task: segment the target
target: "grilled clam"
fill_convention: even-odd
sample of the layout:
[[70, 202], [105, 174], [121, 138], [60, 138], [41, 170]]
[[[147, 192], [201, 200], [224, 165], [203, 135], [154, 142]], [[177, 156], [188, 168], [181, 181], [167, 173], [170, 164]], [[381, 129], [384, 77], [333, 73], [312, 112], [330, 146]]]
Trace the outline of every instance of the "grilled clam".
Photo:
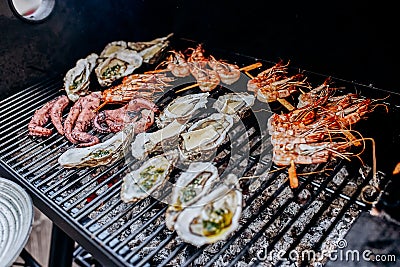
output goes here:
[[168, 208], [166, 214], [166, 224], [169, 229], [173, 230], [176, 218], [183, 209], [196, 201], [201, 197], [209, 192], [212, 185], [218, 181], [218, 170], [212, 163], [206, 162], [194, 162], [189, 165], [188, 169], [179, 176], [173, 188], [172, 195], [171, 204]]
[[173, 161], [165, 155], [159, 155], [149, 159], [141, 165], [141, 167], [134, 171], [128, 173], [123, 179], [123, 183], [121, 189], [120, 196], [122, 200], [126, 203], [133, 202], [144, 198], [152, 194], [154, 191], [162, 186], [166, 180], [173, 166]]
[[177, 233], [183, 241], [190, 243], [198, 247], [207, 244], [215, 243], [220, 240], [224, 240], [239, 227], [239, 219], [241, 215], [242, 207], [242, 194], [240, 190], [237, 177], [231, 173], [229, 179], [231, 183], [222, 183], [217, 186], [209, 193], [200, 198], [199, 200], [183, 210], [178, 216], [174, 226]]
[[243, 113], [254, 104], [255, 99], [254, 95], [253, 95], [246, 93], [231, 93], [220, 96], [217, 100], [213, 105], [213, 109], [214, 108], [220, 112], [225, 114], [232, 115], [238, 115], [234, 117], [237, 118], [239, 116]]
[[83, 59], [79, 59], [76, 63], [75, 67], [69, 70], [66, 74], [64, 78], [64, 89], [66, 92], [68, 97], [71, 101], [75, 101], [81, 96], [87, 95], [89, 93], [88, 88], [89, 90], [90, 77], [91, 71], [95, 68], [98, 55], [93, 53]]
[[233, 120], [232, 116], [220, 113], [214, 113], [208, 117], [198, 121], [191, 126], [186, 132], [181, 134], [181, 141], [179, 145], [179, 149], [184, 159], [191, 160], [208, 160], [215, 151], [218, 146], [225, 140], [226, 136], [233, 124]]
[[183, 96], [177, 98], [172, 101], [161, 113], [156, 122], [159, 127], [164, 127], [172, 121], [176, 119], [182, 124], [189, 120], [193, 113], [197, 111], [197, 110], [206, 106], [208, 99], [209, 93], [198, 93], [200, 94], [195, 94]]
[[131, 142], [134, 134], [134, 124], [131, 123], [126, 125], [124, 129], [113, 136], [104, 142], [88, 147], [70, 149], [65, 152], [59, 157], [58, 161], [60, 165], [66, 168], [70, 168], [75, 167], [79, 168], [82, 167], [94, 167], [102, 165], [109, 165], [125, 156], [126, 150]]
[[142, 64], [143, 59], [137, 52], [129, 49], [121, 49], [110, 55], [103, 61], [97, 64], [95, 71], [98, 81], [101, 86], [107, 86], [111, 85], [113, 81], [126, 76], [132, 73], [135, 69], [139, 68]]
[[149, 133], [144, 132], [137, 135], [134, 141], [131, 145], [131, 150], [134, 157], [138, 159], [142, 159], [149, 153], [155, 151], [160, 148], [164, 147], [168, 148], [169, 147], [173, 147], [178, 139], [179, 134], [183, 132], [187, 127], [183, 124], [179, 123], [179, 122], [175, 120], [165, 127], [155, 132]]

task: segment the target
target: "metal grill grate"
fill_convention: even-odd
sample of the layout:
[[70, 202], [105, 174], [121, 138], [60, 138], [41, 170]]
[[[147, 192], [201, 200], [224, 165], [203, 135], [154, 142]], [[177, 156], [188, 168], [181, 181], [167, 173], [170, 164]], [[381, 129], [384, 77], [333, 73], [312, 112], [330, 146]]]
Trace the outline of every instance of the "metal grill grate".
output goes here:
[[[371, 174], [358, 163], [334, 160], [326, 164], [302, 167], [298, 172], [315, 172], [315, 174], [300, 177], [300, 186], [295, 191], [289, 188], [287, 180], [287, 170], [269, 169], [270, 156], [260, 151], [261, 143], [269, 142], [267, 138], [261, 139], [260, 129], [255, 128], [251, 114], [245, 114], [246, 129], [237, 130], [234, 136], [219, 148], [215, 164], [222, 172], [231, 156], [229, 148], [231, 143], [246, 138], [250, 143], [250, 156], [239, 156], [235, 160], [236, 164], [246, 166], [244, 176], [260, 175], [259, 179], [243, 179], [241, 184], [245, 202], [239, 228], [229, 239], [198, 248], [181, 241], [177, 235], [166, 228], [163, 218], [168, 205], [149, 197], [132, 204], [125, 204], [119, 198], [121, 179], [128, 169], [138, 162], [121, 160], [107, 167], [76, 169], [63, 169], [57, 162], [58, 156], [72, 146], [62, 136], [55, 134], [47, 138], [35, 138], [27, 136], [27, 125], [35, 110], [61, 93], [62, 79], [57, 77], [27, 88], [0, 102], [0, 146], [1, 164], [4, 170], [30, 190], [36, 205], [49, 217], [104, 265], [134, 266], [203, 265], [207, 266], [216, 265], [241, 266], [260, 263], [284, 263], [276, 258], [263, 259], [261, 251], [284, 250], [286, 258], [291, 250], [312, 249], [317, 251], [325, 247], [334, 248], [338, 240], [344, 237], [361, 210], [368, 207], [359, 198], [362, 188], [370, 182]], [[168, 95], [160, 105], [166, 105], [172, 98]], [[298, 265], [307, 265], [308, 261], [299, 259]], [[213, 92], [214, 97], [224, 92], [220, 90]], [[176, 178], [180, 171], [175, 171], [172, 176]]]

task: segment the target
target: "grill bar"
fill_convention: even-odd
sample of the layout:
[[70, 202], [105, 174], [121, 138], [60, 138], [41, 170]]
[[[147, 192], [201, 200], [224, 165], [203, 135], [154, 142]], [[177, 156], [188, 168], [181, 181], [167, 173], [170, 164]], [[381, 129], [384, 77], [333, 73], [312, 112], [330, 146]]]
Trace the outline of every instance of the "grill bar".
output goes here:
[[[326, 240], [327, 233], [331, 232], [333, 229], [344, 215], [350, 207], [354, 202], [357, 197], [359, 197], [363, 187], [369, 183], [369, 179], [364, 179], [364, 180], [361, 185], [362, 186], [357, 187], [356, 191], [351, 197], [350, 201], [346, 202], [346, 203], [342, 210], [338, 213], [336, 217], [332, 223], [325, 231], [325, 238], [321, 238], [317, 243], [313, 245], [312, 249], [317, 249], [321, 247], [322, 243]], [[301, 264], [302, 267], [307, 265], [305, 261]], [[371, 178], [372, 174], [369, 174], [370, 178]]]
[[[288, 252], [294, 250], [298, 245], [301, 241], [301, 240], [307, 233], [311, 228], [312, 226], [316, 224], [318, 220], [322, 215], [328, 208], [331, 203], [338, 197], [338, 192], [341, 192], [338, 190], [343, 190], [346, 185], [347, 185], [349, 181], [343, 180], [339, 186], [337, 191], [336, 191], [332, 194], [330, 196], [324, 203], [320, 208], [317, 213], [315, 213], [313, 217], [311, 219], [309, 224], [307, 224], [305, 228], [296, 236], [296, 240], [291, 244], [287, 250], [287, 253], [282, 257], [287, 258], [288, 256]], [[329, 234], [328, 230], [325, 234], [326, 235], [319, 240], [321, 240], [325, 239], [327, 234]], [[254, 266], [256, 266], [259, 261], [254, 262]], [[272, 248], [272, 247], [271, 243], [268, 248], [268, 250]], [[283, 262], [279, 261], [277, 265], [278, 265]], [[333, 225], [337, 225], [334, 223], [330, 224]], [[344, 210], [346, 209], [341, 209]]]
[[[317, 195], [318, 196], [322, 191], [322, 188], [330, 182], [339, 171], [343, 164], [339, 164], [333, 173], [329, 177], [329, 178], [324, 180], [323, 184], [319, 187], [307, 202], [305, 205], [301, 206], [298, 212], [291, 219], [291, 221], [287, 222], [285, 226], [268, 244], [267, 251], [270, 251], [278, 241], [278, 240], [282, 238], [289, 229], [291, 227], [291, 223], [297, 220], [310, 205]], [[233, 266], [247, 252], [254, 242], [255, 240], [259, 239], [261, 235], [265, 232], [273, 221], [274, 220], [269, 220], [269, 223], [266, 223], [260, 231], [254, 237], [251, 242], [249, 242], [233, 260], [229, 266]], [[281, 206], [274, 215], [275, 219], [284, 211], [291, 202], [295, 200], [299, 193], [306, 187], [307, 183], [311, 182], [312, 176], [311, 179], [309, 177], [306, 182], [302, 183], [300, 187], [296, 191], [293, 196], [291, 200], [290, 199]]]

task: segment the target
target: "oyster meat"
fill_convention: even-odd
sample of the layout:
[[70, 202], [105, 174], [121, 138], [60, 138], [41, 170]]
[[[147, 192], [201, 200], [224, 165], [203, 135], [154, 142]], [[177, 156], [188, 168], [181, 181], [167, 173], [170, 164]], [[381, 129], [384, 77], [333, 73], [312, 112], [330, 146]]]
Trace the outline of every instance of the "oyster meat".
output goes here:
[[255, 96], [248, 93], [231, 93], [220, 96], [214, 104], [213, 103], [213, 108], [214, 108], [220, 112], [226, 114], [231, 115], [235, 115], [239, 116], [249, 108], [254, 105], [255, 97]]
[[136, 201], [144, 198], [150, 195], [157, 189], [163, 185], [170, 173], [172, 169], [173, 165], [173, 160], [169, 159], [164, 155], [159, 155], [149, 159], [141, 165], [141, 167], [134, 171], [128, 173], [123, 179], [123, 183], [121, 189], [120, 196], [123, 202], [127, 203]]
[[110, 55], [103, 61], [97, 64], [95, 71], [98, 81], [101, 86], [107, 86], [111, 85], [114, 81], [118, 79], [126, 76], [132, 73], [135, 69], [139, 68], [142, 64], [143, 59], [137, 52], [129, 49], [121, 49]]
[[69, 70], [66, 74], [64, 78], [64, 90], [66, 91], [67, 95], [70, 100], [75, 102], [80, 96], [86, 96], [89, 92], [90, 75], [92, 71], [96, 65], [96, 61], [98, 58], [98, 54], [92, 53], [83, 59], [79, 59], [76, 63], [75, 67]]
[[179, 149], [184, 159], [193, 160], [207, 160], [211, 154], [215, 152], [215, 149], [225, 140], [226, 136], [233, 124], [233, 120], [232, 116], [221, 113], [214, 113], [208, 117], [198, 121], [191, 126], [186, 132], [181, 134], [181, 141], [179, 145]]
[[201, 197], [209, 192], [213, 184], [215, 184], [218, 180], [218, 170], [211, 162], [194, 162], [189, 165], [188, 169], [179, 176], [172, 190], [172, 195], [171, 204], [168, 208], [166, 214], [166, 224], [169, 229], [173, 231], [176, 218], [183, 209], [197, 201]]
[[189, 95], [178, 97], [168, 104], [161, 113], [157, 120], [157, 125], [160, 127], [164, 127], [172, 121], [176, 119], [182, 124], [191, 118], [191, 117], [197, 110], [206, 106], [208, 100], [209, 92], [205, 93], [202, 93]]
[[78, 167], [76, 168], [85, 167], [94, 167], [102, 165], [106, 165], [111, 164], [120, 159], [125, 155], [133, 137], [134, 133], [134, 125], [135, 124], [131, 123], [126, 125], [124, 129], [113, 136], [104, 142], [89, 147], [77, 148], [73, 148], [68, 150], [61, 155], [58, 160], [59, 164], [66, 168]]
[[155, 132], [149, 133], [144, 132], [137, 135], [134, 141], [131, 145], [131, 150], [134, 157], [138, 159], [142, 159], [149, 153], [155, 151], [159, 148], [161, 148], [164, 146], [171, 147], [175, 144], [178, 139], [179, 134], [183, 132], [186, 128], [186, 126], [180, 123], [176, 120], [175, 120], [169, 124], [165, 127]]
[[196, 202], [190, 206], [185, 208], [177, 217], [174, 227], [179, 237], [184, 241], [199, 247], [206, 244], [214, 243], [220, 240], [224, 240], [239, 227], [239, 219], [241, 215], [243, 198], [239, 186], [238, 180], [235, 175], [231, 174], [228, 176], [231, 183], [222, 183], [215, 187], [208, 194], [204, 195]]

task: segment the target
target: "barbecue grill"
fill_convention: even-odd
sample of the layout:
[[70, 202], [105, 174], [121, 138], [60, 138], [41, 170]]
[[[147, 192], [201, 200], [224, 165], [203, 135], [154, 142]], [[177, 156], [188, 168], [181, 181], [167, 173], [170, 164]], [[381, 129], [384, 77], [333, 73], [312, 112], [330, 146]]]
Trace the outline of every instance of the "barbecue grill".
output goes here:
[[[394, 90], [397, 85], [396, 76], [397, 64], [392, 58], [399, 50], [392, 45], [394, 34], [384, 34], [382, 28], [390, 30], [396, 17], [385, 4], [384, 18], [377, 18], [380, 7], [336, 2], [319, 10], [314, 3], [294, 2], [271, 2], [267, 12], [256, 3], [237, 1], [212, 1], [193, 4], [189, 1], [177, 1], [175, 6], [166, 1], [148, 5], [149, 1], [116, 0], [99, 3], [95, 1], [56, 1], [53, 13], [47, 21], [31, 25], [16, 18], [4, 1], [0, 3], [0, 23], [4, 24], [4, 36], [0, 42], [1, 65], [0, 72], [0, 174], [17, 182], [29, 192], [35, 205], [54, 222], [49, 266], [71, 266], [72, 256], [78, 264], [84, 266], [212, 266], [285, 265], [306, 266], [333, 262], [326, 256], [316, 261], [311, 257], [291, 257], [296, 252], [340, 249], [354, 226], [359, 222], [358, 218], [375, 206], [394, 211], [399, 207], [396, 180], [391, 180], [390, 174], [398, 158], [392, 156], [400, 147], [399, 107], [400, 97]], [[133, 204], [124, 204], [119, 197], [123, 174], [141, 163], [129, 157], [106, 167], [75, 169], [64, 169], [56, 163], [59, 155], [73, 146], [61, 136], [54, 134], [47, 138], [32, 138], [27, 135], [27, 125], [35, 110], [58, 95], [65, 94], [62, 90], [64, 73], [80, 58], [92, 52], [99, 52], [107, 42], [117, 40], [142, 41], [166, 35], [172, 31], [176, 34], [170, 47], [179, 50], [192, 47], [205, 40], [205, 49], [216, 57], [243, 66], [262, 61], [263, 67], [253, 74], [273, 65], [275, 59], [283, 56], [291, 60], [291, 71], [303, 71], [313, 85], [319, 85], [328, 76], [303, 69], [308, 69], [348, 79], [332, 78], [335, 84], [346, 92], [356, 92], [363, 96], [379, 100], [388, 107], [388, 112], [381, 106], [357, 124], [356, 128], [366, 137], [374, 137], [376, 144], [377, 172], [373, 172], [373, 150], [368, 143], [360, 158], [332, 160], [325, 164], [297, 167], [301, 184], [294, 191], [289, 187], [287, 170], [271, 165], [271, 146], [265, 127], [271, 112], [279, 113], [287, 111], [280, 103], [271, 103], [268, 110], [260, 103], [241, 116], [241, 124], [235, 124], [230, 135], [218, 149], [213, 160], [220, 173], [238, 172], [244, 197], [244, 205], [239, 228], [226, 240], [198, 248], [183, 242], [176, 233], [168, 230], [164, 222], [167, 205], [159, 200], [168, 197], [168, 191], [156, 199], [149, 197]], [[185, 85], [178, 85], [159, 98], [157, 104], [162, 109], [177, 96], [200, 92], [195, 88], [176, 95], [173, 91]], [[211, 95], [212, 100], [229, 91], [227, 87], [218, 87]], [[175, 169], [170, 178], [172, 182], [179, 176], [181, 170]], [[212, 110], [207, 109], [197, 117], [207, 117]], [[286, 99], [295, 106], [297, 95]], [[137, 72], [155, 68], [144, 65]], [[374, 186], [379, 186], [383, 191], [373, 191]], [[100, 138], [105, 139], [109, 137], [103, 133]], [[158, 127], [154, 126], [148, 131], [155, 131]], [[379, 88], [391, 88], [391, 92]], [[278, 259], [278, 251], [284, 251]], [[234, 90], [245, 90], [243, 86]], [[273, 60], [261, 60], [257, 57]]]
[[[241, 184], [244, 196], [244, 205], [239, 228], [226, 240], [197, 248], [180, 240], [176, 233], [168, 230], [164, 221], [167, 204], [150, 197], [131, 204], [122, 203], [119, 196], [122, 176], [138, 161], [127, 157], [105, 167], [74, 169], [63, 169], [57, 162], [58, 157], [72, 145], [57, 133], [47, 138], [35, 138], [27, 136], [27, 125], [34, 111], [50, 100], [61, 94], [63, 74], [55, 76], [23, 89], [0, 102], [1, 115], [0, 120], [1, 135], [0, 140], [1, 167], [3, 172], [29, 190], [36, 206], [48, 216], [57, 226], [53, 232], [52, 252], [66, 251], [61, 260], [53, 258], [49, 263], [59, 266], [70, 263], [68, 256], [72, 256], [73, 239], [81, 246], [76, 249], [74, 255], [81, 265], [100, 264], [106, 266], [180, 266], [215, 265], [242, 266], [262, 264], [285, 264], [286, 260], [268, 256], [267, 252], [281, 250], [286, 252], [280, 257], [300, 266], [314, 264], [313, 259], [289, 259], [289, 252], [294, 251], [336, 249], [362, 211], [368, 211], [379, 197], [378, 192], [368, 192], [366, 185], [378, 186], [384, 189], [389, 177], [381, 171], [375, 177], [372, 171], [372, 149], [367, 148], [361, 156], [362, 160], [354, 159], [350, 161], [339, 159], [332, 160], [325, 164], [298, 167], [298, 173], [312, 173], [299, 176], [300, 186], [292, 191], [288, 185], [287, 170], [271, 166], [271, 145], [265, 132], [266, 122], [272, 112], [283, 112], [284, 108], [278, 104], [270, 105], [271, 111], [262, 111], [262, 103], [242, 115], [243, 128], [236, 124], [230, 136], [219, 148], [213, 161], [221, 173], [233, 172], [237, 169], [243, 169]], [[378, 98], [388, 95], [388, 99], [382, 102], [389, 108], [389, 114], [379, 109], [369, 115], [368, 120], [360, 122], [358, 126], [364, 135], [376, 138], [377, 145], [388, 143], [376, 131], [376, 127], [398, 117], [398, 95], [369, 86], [334, 78], [336, 84], [367, 97]], [[264, 67], [272, 66], [273, 62], [253, 58], [216, 49], [210, 49], [212, 54], [242, 66], [261, 61]], [[161, 109], [176, 97], [174, 92], [180, 85], [162, 96], [156, 103]], [[328, 76], [304, 71], [314, 85], [322, 81]], [[172, 45], [178, 49], [195, 45], [187, 40], [175, 39]], [[220, 86], [210, 94], [214, 99], [228, 91], [226, 87]], [[249, 153], [239, 153], [244, 144], [249, 144]], [[171, 181], [177, 178], [181, 170], [175, 170], [171, 175]], [[200, 91], [194, 88], [180, 94], [192, 94]], [[328, 262], [328, 257], [321, 257], [320, 263]], [[238, 148], [238, 153], [232, 154], [232, 147]], [[198, 116], [209, 116], [208, 110]], [[71, 238], [63, 239], [63, 231]], [[295, 98], [290, 98], [291, 103], [295, 105]], [[155, 125], [148, 131], [156, 131]], [[168, 197], [167, 191], [161, 198]]]

